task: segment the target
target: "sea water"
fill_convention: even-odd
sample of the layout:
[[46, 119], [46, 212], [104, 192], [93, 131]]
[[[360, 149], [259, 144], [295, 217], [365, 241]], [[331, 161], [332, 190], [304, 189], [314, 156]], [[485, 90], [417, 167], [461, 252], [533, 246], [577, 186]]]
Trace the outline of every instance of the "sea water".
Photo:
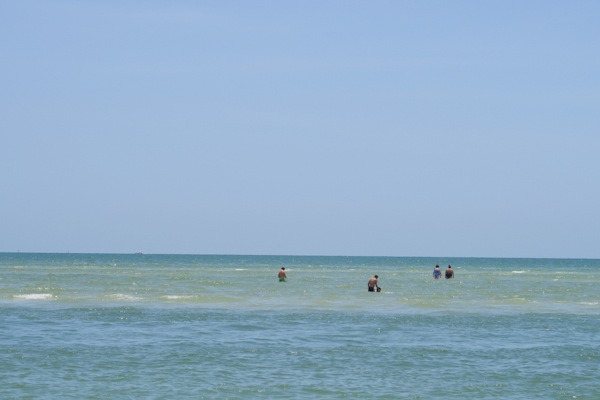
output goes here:
[[[0, 399], [260, 399], [600, 399], [600, 260], [445, 258], [241, 256], [53, 254], [0, 253]], [[456, 278], [433, 280], [432, 273], [434, 265], [453, 266]], [[367, 280], [378, 273], [382, 293], [367, 292]], [[288, 281], [279, 283], [276, 274], [281, 266], [286, 268]]]

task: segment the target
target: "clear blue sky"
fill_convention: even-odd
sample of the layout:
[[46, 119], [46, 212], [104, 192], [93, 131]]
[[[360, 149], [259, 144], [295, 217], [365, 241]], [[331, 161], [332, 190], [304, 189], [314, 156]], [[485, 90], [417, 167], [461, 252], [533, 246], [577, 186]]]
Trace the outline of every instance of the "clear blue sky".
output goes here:
[[580, 1], [26, 1], [0, 2], [0, 251], [336, 255], [546, 257], [600, 258], [600, 1]]

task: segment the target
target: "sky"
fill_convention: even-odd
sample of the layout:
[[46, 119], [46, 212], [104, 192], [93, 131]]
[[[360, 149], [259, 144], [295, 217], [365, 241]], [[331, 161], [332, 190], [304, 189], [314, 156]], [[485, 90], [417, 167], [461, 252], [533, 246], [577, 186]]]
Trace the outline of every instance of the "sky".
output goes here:
[[600, 258], [600, 1], [223, 1], [21, 0], [0, 3], [0, 252], [44, 252], [413, 256]]

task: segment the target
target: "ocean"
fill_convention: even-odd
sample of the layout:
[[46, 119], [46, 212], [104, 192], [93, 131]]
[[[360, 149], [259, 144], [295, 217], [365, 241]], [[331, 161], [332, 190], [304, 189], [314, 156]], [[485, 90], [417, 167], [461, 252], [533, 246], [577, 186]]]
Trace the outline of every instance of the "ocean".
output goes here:
[[[66, 254], [0, 253], [0, 399], [415, 399], [600, 399], [600, 260], [400, 257], [360, 257]], [[451, 263], [456, 278], [434, 280], [431, 273], [437, 263], [443, 271]], [[372, 275], [379, 274], [380, 293], [367, 292], [367, 282]], [[279, 268], [286, 267], [288, 282], [277, 282]]]

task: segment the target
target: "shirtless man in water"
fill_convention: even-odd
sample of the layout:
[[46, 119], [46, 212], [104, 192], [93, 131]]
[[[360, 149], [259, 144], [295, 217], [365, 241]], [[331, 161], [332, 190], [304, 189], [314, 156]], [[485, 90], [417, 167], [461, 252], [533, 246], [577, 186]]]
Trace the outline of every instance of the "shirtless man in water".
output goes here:
[[454, 271], [453, 271], [451, 266], [449, 264], [445, 272], [445, 277], [446, 279], [450, 279], [454, 278]]
[[286, 272], [284, 267], [282, 267], [279, 272], [278, 275], [279, 281], [282, 282], [286, 282], [287, 278]]
[[370, 292], [374, 292], [376, 288], [378, 292], [380, 289], [378, 286], [378, 275], [373, 275], [368, 282], [368, 291]]

